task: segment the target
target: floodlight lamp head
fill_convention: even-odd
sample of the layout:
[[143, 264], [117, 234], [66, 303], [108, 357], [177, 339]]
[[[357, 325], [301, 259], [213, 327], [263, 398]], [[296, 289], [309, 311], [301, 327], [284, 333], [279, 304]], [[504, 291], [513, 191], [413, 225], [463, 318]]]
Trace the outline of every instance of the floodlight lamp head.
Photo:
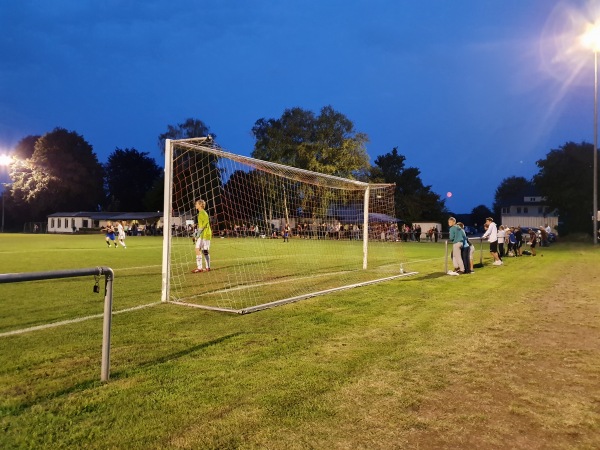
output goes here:
[[584, 47], [596, 52], [600, 52], [600, 22], [597, 22], [593, 24], [588, 24], [587, 28], [585, 32], [581, 37], [581, 42]]
[[10, 155], [4, 154], [0, 154], [0, 166], [6, 166], [10, 165], [13, 159]]

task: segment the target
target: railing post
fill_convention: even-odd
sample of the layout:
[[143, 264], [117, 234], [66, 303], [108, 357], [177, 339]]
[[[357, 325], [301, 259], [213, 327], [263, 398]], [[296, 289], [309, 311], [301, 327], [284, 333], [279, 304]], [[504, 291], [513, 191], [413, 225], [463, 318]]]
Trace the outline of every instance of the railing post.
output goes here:
[[102, 354], [101, 371], [101, 381], [104, 382], [108, 381], [110, 376], [110, 346], [111, 334], [112, 314], [113, 292], [113, 286], [114, 274], [113, 270], [109, 268], [105, 268], [105, 293], [104, 306], [103, 329]]
[[449, 258], [448, 249], [448, 240], [445, 240], [445, 266], [444, 273], [448, 274], [448, 256]]
[[62, 270], [43, 272], [16, 273], [0, 274], [0, 283], [7, 283], [42, 280], [79, 277], [92, 275], [97, 277], [105, 275], [105, 295], [103, 321], [103, 338], [102, 347], [101, 380], [103, 382], [108, 381], [110, 369], [110, 343], [112, 312], [114, 271], [108, 267], [97, 267], [95, 268]]

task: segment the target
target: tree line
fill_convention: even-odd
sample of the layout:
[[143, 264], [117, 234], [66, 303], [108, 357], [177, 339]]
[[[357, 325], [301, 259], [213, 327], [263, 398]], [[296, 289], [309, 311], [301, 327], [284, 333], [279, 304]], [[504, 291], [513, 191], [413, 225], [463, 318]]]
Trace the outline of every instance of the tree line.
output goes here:
[[[6, 228], [19, 229], [24, 222], [45, 221], [47, 215], [56, 212], [89, 211], [157, 211], [163, 209], [164, 172], [154, 159], [134, 148], [117, 148], [110, 154], [106, 163], [100, 163], [91, 145], [78, 133], [60, 127], [42, 136], [26, 136], [17, 145], [13, 153], [19, 161], [11, 166], [10, 175], [12, 182], [3, 189], [6, 206]], [[324, 106], [318, 113], [297, 107], [286, 109], [279, 118], [260, 118], [251, 129], [255, 142], [251, 157], [327, 174], [376, 183], [395, 183], [395, 208], [397, 217], [406, 222], [430, 221], [444, 223], [449, 213], [444, 200], [422, 181], [420, 169], [407, 166], [405, 157], [395, 148], [377, 158], [370, 165], [366, 147], [369, 140], [367, 134], [357, 131], [350, 119], [330, 106]], [[530, 181], [520, 177], [505, 178], [495, 192], [493, 211], [480, 204], [470, 213], [474, 222], [482, 222], [487, 215], [500, 216], [500, 206], [508, 199], [532, 185], [547, 199], [548, 206], [558, 211], [567, 226], [563, 231], [587, 231], [591, 214], [591, 177], [581, 175], [590, 172], [593, 151], [589, 143], [569, 143], [548, 153], [546, 158], [536, 163], [540, 170]], [[163, 151], [165, 139], [181, 139], [208, 136], [217, 137], [202, 120], [190, 118], [177, 125], [168, 125], [165, 132], [158, 136], [158, 145]]]
[[[28, 136], [18, 143], [13, 153], [17, 161], [10, 168], [11, 183], [5, 187], [6, 217], [6, 228], [19, 229], [24, 222], [45, 221], [47, 215], [56, 212], [89, 211], [155, 211], [163, 209], [164, 173], [152, 157], [134, 148], [117, 148], [110, 154], [106, 163], [100, 163], [92, 145], [76, 132], [59, 127], [45, 134]], [[286, 109], [279, 119], [258, 119], [251, 130], [256, 140], [251, 157], [289, 165], [308, 170], [366, 181], [396, 183], [396, 214], [405, 221], [441, 219], [446, 213], [444, 201], [421, 182], [419, 169], [405, 166], [406, 158], [395, 148], [375, 160], [374, 165], [370, 165], [366, 147], [369, 139], [365, 133], [356, 131], [352, 120], [327, 105], [318, 114], [301, 108]], [[181, 139], [205, 136], [217, 137], [202, 120], [190, 118], [177, 125], [168, 125], [166, 131], [158, 136], [158, 144], [162, 150], [166, 139]]]
[[568, 142], [563, 145], [548, 152], [545, 158], [535, 161], [539, 170], [531, 179], [515, 176], [506, 177], [496, 189], [492, 208], [494, 216], [499, 218], [502, 206], [524, 192], [533, 191], [545, 198], [544, 204], [552, 211], [556, 211], [559, 217], [559, 234], [564, 236], [570, 233], [580, 233], [591, 234], [593, 211], [593, 165], [594, 149], [592, 144], [584, 142], [580, 143]]

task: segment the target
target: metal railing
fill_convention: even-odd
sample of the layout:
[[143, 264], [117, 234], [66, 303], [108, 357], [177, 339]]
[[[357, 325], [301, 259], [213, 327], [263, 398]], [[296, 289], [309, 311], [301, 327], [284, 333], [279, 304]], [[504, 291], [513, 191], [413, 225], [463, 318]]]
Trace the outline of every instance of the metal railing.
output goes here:
[[[79, 277], [92, 275], [98, 277], [104, 275], [105, 279], [105, 293], [104, 306], [103, 329], [101, 375], [101, 382], [108, 381], [110, 372], [110, 341], [112, 314], [113, 288], [114, 273], [112, 269], [108, 267], [94, 267], [96, 268], [62, 270], [58, 271], [0, 274], [0, 283], [10, 283], [54, 279]], [[94, 287], [95, 293], [100, 291], [96, 291], [97, 283]]]
[[[480, 260], [479, 264], [482, 265], [483, 263], [483, 245], [484, 239], [480, 237], [468, 237], [469, 243], [474, 246], [477, 240], [480, 244], [479, 246]], [[448, 262], [450, 254], [449, 245], [449, 240], [445, 240], [445, 256], [444, 260], [445, 264], [444, 273], [448, 273]], [[487, 243], [487, 238], [486, 241]]]

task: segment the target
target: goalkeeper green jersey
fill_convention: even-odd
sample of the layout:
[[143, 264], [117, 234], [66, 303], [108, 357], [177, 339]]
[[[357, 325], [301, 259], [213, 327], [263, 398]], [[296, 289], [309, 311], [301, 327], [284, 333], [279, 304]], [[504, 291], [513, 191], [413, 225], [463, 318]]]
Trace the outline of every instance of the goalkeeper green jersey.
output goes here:
[[200, 210], [198, 214], [198, 227], [199, 233], [198, 238], [204, 240], [210, 240], [212, 237], [212, 232], [209, 219], [208, 213], [204, 210]]

